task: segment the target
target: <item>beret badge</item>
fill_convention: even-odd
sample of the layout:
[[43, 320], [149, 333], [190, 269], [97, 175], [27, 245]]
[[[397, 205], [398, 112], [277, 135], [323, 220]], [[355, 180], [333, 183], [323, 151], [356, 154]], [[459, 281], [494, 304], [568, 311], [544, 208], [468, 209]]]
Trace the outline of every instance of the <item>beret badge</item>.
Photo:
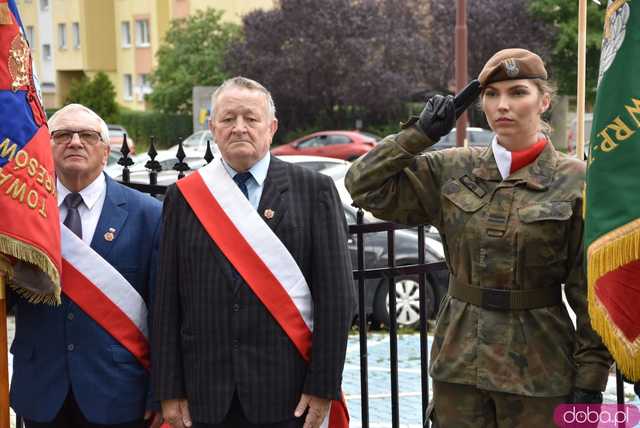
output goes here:
[[517, 63], [515, 59], [511, 58], [510, 58], [503, 61], [503, 66], [506, 74], [511, 78], [518, 76], [519, 72], [520, 71]]

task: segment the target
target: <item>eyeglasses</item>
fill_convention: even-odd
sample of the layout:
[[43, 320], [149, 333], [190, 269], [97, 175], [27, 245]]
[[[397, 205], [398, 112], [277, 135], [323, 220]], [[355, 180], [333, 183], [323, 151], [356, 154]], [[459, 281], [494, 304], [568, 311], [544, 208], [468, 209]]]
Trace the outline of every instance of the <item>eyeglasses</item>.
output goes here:
[[92, 130], [71, 130], [64, 129], [60, 130], [56, 130], [51, 132], [51, 136], [55, 145], [64, 145], [70, 143], [75, 133], [78, 135], [80, 140], [85, 144], [90, 145], [95, 145], [102, 140], [100, 133]]

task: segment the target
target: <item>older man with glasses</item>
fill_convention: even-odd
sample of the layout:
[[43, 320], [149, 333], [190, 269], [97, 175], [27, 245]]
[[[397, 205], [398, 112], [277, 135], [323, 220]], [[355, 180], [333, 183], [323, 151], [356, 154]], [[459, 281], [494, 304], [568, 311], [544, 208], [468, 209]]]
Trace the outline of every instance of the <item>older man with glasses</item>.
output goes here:
[[[11, 304], [16, 305], [16, 333], [12, 348], [14, 367], [11, 385], [11, 405], [25, 420], [27, 428], [66, 428], [105, 427], [134, 428], [160, 425], [160, 417], [151, 410], [149, 385], [148, 302], [153, 293], [161, 209], [158, 200], [115, 182], [103, 173], [110, 151], [107, 125], [95, 112], [80, 104], [70, 104], [54, 114], [49, 121], [53, 154], [57, 178], [57, 193], [60, 210], [63, 264], [61, 306], [36, 305], [17, 295], [11, 296]], [[49, 280], [29, 264], [17, 264], [14, 281], [28, 283]]]

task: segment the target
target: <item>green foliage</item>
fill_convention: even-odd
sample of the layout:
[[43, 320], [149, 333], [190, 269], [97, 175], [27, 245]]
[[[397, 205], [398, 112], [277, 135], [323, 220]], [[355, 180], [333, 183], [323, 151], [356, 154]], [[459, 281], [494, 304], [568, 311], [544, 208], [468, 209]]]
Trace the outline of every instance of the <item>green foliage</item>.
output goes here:
[[[552, 25], [556, 31], [552, 53], [551, 66], [551, 78], [558, 83], [558, 93], [566, 95], [575, 95], [577, 90], [578, 34], [578, 2], [563, 0], [531, 0], [529, 10], [535, 16]], [[586, 98], [591, 104], [595, 99], [603, 31], [606, 2], [601, 6], [589, 1], [587, 6], [586, 63]]]
[[94, 111], [108, 123], [113, 123], [118, 115], [118, 105], [116, 102], [116, 91], [109, 77], [103, 72], [98, 72], [92, 80], [85, 77], [71, 82], [69, 93], [64, 104], [75, 103], [79, 103], [88, 107]]
[[156, 149], [167, 148], [178, 143], [178, 139], [183, 139], [192, 134], [192, 116], [183, 114], [175, 114], [147, 111], [141, 111], [123, 110], [120, 114], [118, 123], [126, 129], [136, 144], [136, 153], [144, 152], [149, 145], [151, 136], [155, 137], [155, 145]]
[[229, 76], [222, 69], [223, 58], [229, 44], [238, 37], [240, 32], [239, 27], [235, 24], [221, 22], [222, 12], [209, 8], [185, 19], [173, 20], [162, 45], [157, 52], [158, 66], [149, 78], [154, 91], [147, 97], [152, 105], [158, 110], [169, 113], [191, 113], [192, 105], [192, 86], [213, 86], [218, 85]]

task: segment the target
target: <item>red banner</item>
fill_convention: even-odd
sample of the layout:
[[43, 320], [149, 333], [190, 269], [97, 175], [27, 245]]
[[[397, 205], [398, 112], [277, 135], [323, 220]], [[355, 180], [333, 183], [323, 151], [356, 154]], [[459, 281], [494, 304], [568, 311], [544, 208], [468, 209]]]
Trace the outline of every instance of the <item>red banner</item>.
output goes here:
[[0, 0], [0, 212], [2, 216], [0, 223], [0, 255], [34, 264], [47, 274], [53, 283], [53, 287], [42, 284], [39, 289], [21, 288], [19, 284], [14, 285], [19, 293], [35, 302], [60, 302], [60, 277], [61, 267], [59, 214], [57, 204], [54, 167], [50, 145], [50, 138], [45, 115], [38, 94], [37, 82], [33, 74], [31, 52], [25, 39], [15, 0]]

